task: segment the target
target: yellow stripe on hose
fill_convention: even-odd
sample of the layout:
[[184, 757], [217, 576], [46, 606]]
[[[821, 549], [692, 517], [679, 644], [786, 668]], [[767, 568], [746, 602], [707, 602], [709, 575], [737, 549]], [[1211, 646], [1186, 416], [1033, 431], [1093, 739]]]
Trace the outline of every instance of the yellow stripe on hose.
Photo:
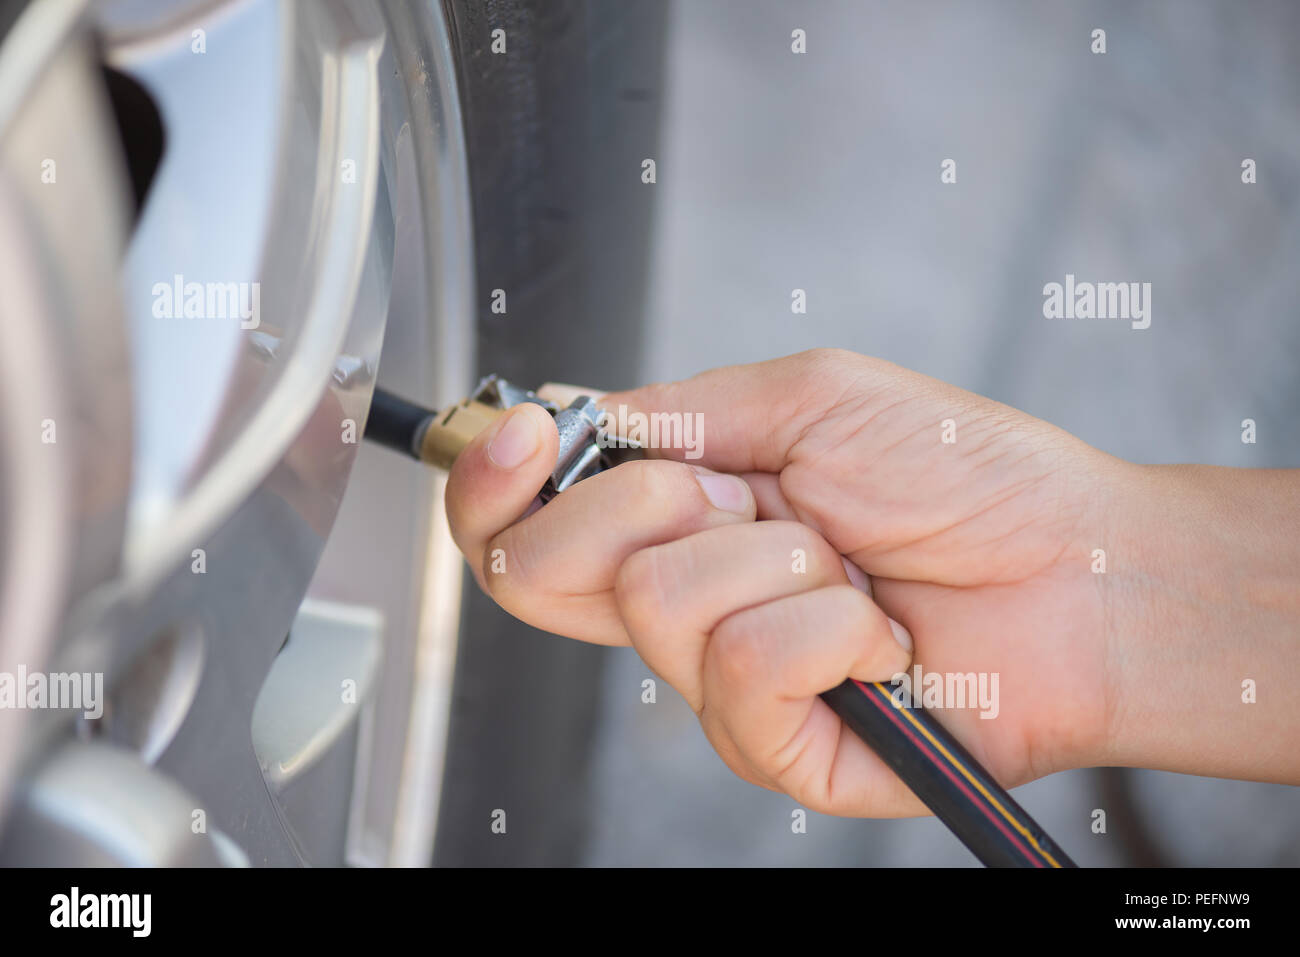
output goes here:
[[[1016, 830], [1029, 841], [1037, 852], [1054, 868], [1062, 867], [1051, 855], [1040, 846], [1032, 834], [993, 797], [975, 777], [910, 713], [908, 708], [897, 708], [912, 725], [923, 734], [930, 742], [984, 797], [1003, 817]], [[874, 687], [894, 705], [894, 698], [881, 682], [873, 682]]]

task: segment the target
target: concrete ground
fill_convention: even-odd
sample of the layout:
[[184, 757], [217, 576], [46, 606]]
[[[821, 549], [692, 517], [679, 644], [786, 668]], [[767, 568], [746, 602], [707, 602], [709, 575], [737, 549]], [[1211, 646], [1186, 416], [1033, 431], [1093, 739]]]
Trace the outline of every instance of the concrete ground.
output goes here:
[[[1144, 462], [1192, 461], [1238, 466], [1300, 466], [1300, 320], [1300, 70], [1296, 66], [1300, 7], [1286, 3], [1145, 2], [1141, 4], [824, 2], [794, 5], [766, 0], [697, 0], [673, 5], [663, 137], [657, 161], [657, 227], [645, 380], [681, 378], [703, 369], [831, 345], [874, 354], [1024, 409], [1116, 455]], [[632, 651], [618, 653], [606, 686], [588, 863], [619, 865], [967, 865], [973, 860], [935, 821], [845, 821], [811, 815], [806, 835], [791, 834], [792, 801], [741, 782], [715, 757], [686, 704], [662, 683], [657, 705], [641, 704], [641, 681], [650, 674]], [[1300, 864], [1300, 790], [1135, 771], [1136, 827], [1160, 859], [1183, 864]], [[1089, 832], [1089, 810], [1113, 802], [1097, 772], [1077, 770], [1019, 788], [1016, 796], [1082, 865], [1131, 861], [1135, 839]], [[1152, 326], [1044, 320], [1042, 286], [1069, 273], [1088, 280], [1152, 282]], [[791, 289], [807, 290], [808, 314], [791, 315]], [[1242, 445], [1240, 422], [1256, 419], [1258, 443]], [[1256, 160], [1258, 184], [1241, 183], [1242, 159]], [[940, 184], [940, 163], [956, 160], [957, 183]], [[807, 53], [791, 53], [791, 30], [806, 30]], [[1090, 52], [1094, 28], [1106, 30], [1106, 53]]]

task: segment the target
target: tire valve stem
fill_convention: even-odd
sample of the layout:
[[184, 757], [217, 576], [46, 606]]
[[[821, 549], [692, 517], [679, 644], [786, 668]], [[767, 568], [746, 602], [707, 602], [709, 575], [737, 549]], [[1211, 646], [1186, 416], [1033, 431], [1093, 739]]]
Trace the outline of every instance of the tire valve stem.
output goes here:
[[482, 379], [468, 398], [436, 412], [376, 388], [364, 434], [370, 440], [447, 471], [467, 444], [509, 408], [525, 403], [539, 404], [553, 416], [560, 436], [557, 463], [539, 495], [544, 503], [577, 482], [630, 459], [642, 458], [645, 450], [624, 437], [609, 436], [601, 426], [602, 412], [591, 396], [580, 396], [563, 408], [494, 374]]

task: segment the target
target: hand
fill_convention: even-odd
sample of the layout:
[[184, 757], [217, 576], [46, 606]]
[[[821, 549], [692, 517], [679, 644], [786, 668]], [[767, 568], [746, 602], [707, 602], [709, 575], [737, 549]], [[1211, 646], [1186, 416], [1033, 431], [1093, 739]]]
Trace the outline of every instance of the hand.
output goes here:
[[[916, 660], [926, 672], [998, 675], [997, 717], [985, 720], [972, 708], [945, 711], [941, 719], [1004, 784], [1013, 785], [1064, 767], [1125, 762], [1261, 777], [1260, 765], [1239, 746], [1188, 748], [1158, 719], [1179, 710], [1149, 706], [1166, 689], [1196, 701], [1196, 679], [1206, 679], [1213, 661], [1176, 669], [1184, 688], [1162, 688], [1158, 667], [1169, 658], [1149, 618], [1178, 589], [1160, 586], [1154, 563], [1138, 576], [1160, 535], [1138, 534], [1159, 485], [1151, 471], [1122, 463], [1023, 413], [876, 360], [838, 351], [817, 351], [767, 363], [717, 370], [683, 383], [607, 396], [605, 409], [700, 413], [704, 420], [703, 466], [744, 476], [748, 490], [720, 509], [709, 502], [704, 483], [727, 489], [730, 479], [668, 461], [631, 463], [581, 484], [515, 525], [555, 459], [554, 429], [542, 409], [515, 409], [506, 422], [527, 416], [536, 437], [514, 468], [495, 467], [485, 448], [507, 423], [466, 450], [448, 483], [448, 505], [454, 532], [490, 593], [510, 611], [540, 627], [588, 640], [634, 643], [646, 662], [686, 696], [724, 760], [746, 779], [787, 791], [806, 806], [831, 813], [886, 816], [921, 812], [920, 804], [814, 695], [845, 678], [886, 679], [906, 665], [906, 633], [915, 634]], [[873, 577], [878, 607], [848, 588], [840, 554]], [[1096, 548], [1123, 567], [1099, 573]], [[791, 554], [802, 547], [808, 570], [795, 573]], [[506, 571], [484, 571], [498, 547]], [[1185, 608], [1174, 617], [1186, 624], [1201, 620]], [[1224, 705], [1217, 721], [1243, 719]], [[1206, 714], [1203, 703], [1182, 710]]]

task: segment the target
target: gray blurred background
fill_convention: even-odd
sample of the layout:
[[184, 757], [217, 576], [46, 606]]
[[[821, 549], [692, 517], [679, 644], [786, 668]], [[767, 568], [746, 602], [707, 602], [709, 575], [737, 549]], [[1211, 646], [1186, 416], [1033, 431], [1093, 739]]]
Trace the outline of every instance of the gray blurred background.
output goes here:
[[[677, 379], [704, 369], [830, 345], [876, 355], [1027, 410], [1116, 455], [1144, 462], [1192, 461], [1237, 466], [1300, 466], [1297, 294], [1300, 278], [1300, 6], [1286, 2], [944, 3], [695, 1], [671, 3], [657, 185], [650, 300], [641, 381]], [[656, 705], [641, 704], [641, 681], [650, 674], [632, 651], [612, 652], [604, 687], [585, 862], [608, 865], [971, 865], [972, 857], [932, 820], [876, 822], [810, 816], [806, 835], [791, 834], [792, 801], [741, 782], [715, 757], [686, 704], [661, 681]], [[1147, 772], [1077, 771], [1018, 788], [1017, 797], [1081, 864], [1300, 864], [1300, 790]], [[1042, 286], [1071, 272], [1081, 280], [1151, 282], [1151, 328], [1134, 332], [1123, 322], [1044, 320]], [[1089, 811], [1108, 810], [1109, 833], [1091, 834]], [[807, 290], [808, 314], [791, 315], [791, 290]], [[1258, 444], [1241, 443], [1241, 419], [1258, 422]], [[1241, 183], [1241, 160], [1256, 160], [1258, 184]], [[956, 160], [957, 184], [940, 184], [940, 163]], [[1106, 54], [1090, 52], [1092, 29], [1106, 30]], [[807, 33], [807, 53], [791, 53], [791, 30]]]

